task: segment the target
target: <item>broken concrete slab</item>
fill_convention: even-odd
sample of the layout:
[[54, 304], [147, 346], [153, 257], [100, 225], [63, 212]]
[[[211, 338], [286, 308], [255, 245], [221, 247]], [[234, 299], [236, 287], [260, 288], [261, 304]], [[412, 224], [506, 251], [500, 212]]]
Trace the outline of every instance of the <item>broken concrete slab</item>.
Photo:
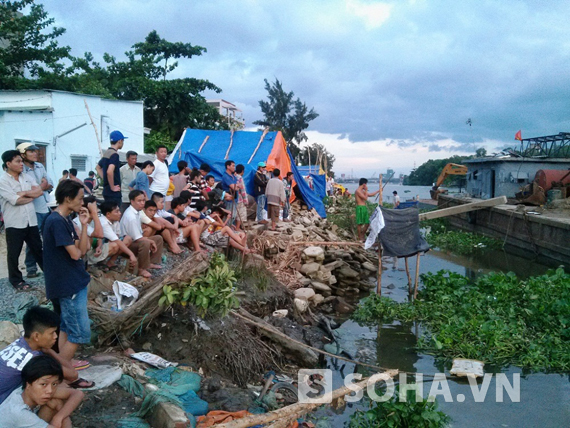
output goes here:
[[325, 257], [325, 252], [323, 248], [316, 246], [309, 246], [303, 250], [304, 255], [307, 257], [316, 261], [323, 261]]
[[294, 295], [296, 299], [308, 300], [315, 295], [315, 290], [314, 290], [310, 288], [300, 288], [294, 291]]
[[147, 418], [150, 425], [154, 428], [186, 428], [192, 426], [184, 411], [179, 407], [173, 404], [174, 403], [161, 402], [154, 407]]
[[95, 386], [93, 388], [89, 388], [89, 390], [97, 390], [105, 388], [111, 385], [120, 379], [123, 373], [121, 368], [117, 366], [107, 365], [94, 365], [82, 371], [79, 376], [87, 380], [95, 382]]
[[300, 272], [305, 275], [309, 276], [315, 274], [319, 269], [321, 265], [315, 262], [310, 262], [312, 263], [307, 263], [301, 266]]

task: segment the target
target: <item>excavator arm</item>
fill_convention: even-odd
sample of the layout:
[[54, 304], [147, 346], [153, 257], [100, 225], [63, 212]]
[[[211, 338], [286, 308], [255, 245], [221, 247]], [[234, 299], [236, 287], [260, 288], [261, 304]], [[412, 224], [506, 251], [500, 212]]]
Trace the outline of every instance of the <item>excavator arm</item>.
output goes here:
[[443, 192], [437, 190], [439, 187], [449, 175], [467, 175], [467, 166], [452, 163], [448, 163], [442, 170], [435, 184], [430, 192], [432, 199], [437, 200], [438, 194]]

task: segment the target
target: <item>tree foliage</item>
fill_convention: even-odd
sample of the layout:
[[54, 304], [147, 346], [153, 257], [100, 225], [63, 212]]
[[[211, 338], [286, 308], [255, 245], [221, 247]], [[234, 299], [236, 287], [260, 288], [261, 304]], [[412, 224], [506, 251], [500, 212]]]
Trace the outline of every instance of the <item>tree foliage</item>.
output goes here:
[[[65, 33], [65, 29], [58, 27], [53, 27], [54, 19], [50, 18], [42, 5], [34, 4], [34, 0], [8, 1], [1, 0], [0, 5], [0, 89], [26, 89], [35, 87], [33, 80], [23, 78], [27, 74], [34, 79], [50, 73], [61, 75], [66, 70], [62, 60], [69, 58], [70, 46], [59, 46], [57, 38]], [[29, 6], [29, 13], [21, 13]]]
[[168, 135], [169, 140], [178, 140], [185, 127], [212, 129], [228, 129], [227, 122], [214, 107], [208, 105], [201, 94], [206, 90], [221, 92], [220, 88], [207, 80], [187, 77], [170, 80], [170, 75], [178, 66], [178, 60], [201, 55], [206, 52], [206, 48], [182, 42], [170, 42], [160, 37], [156, 31], [151, 31], [143, 41], [135, 44], [125, 54], [126, 59], [122, 61], [107, 53], [103, 57], [103, 64], [95, 61], [92, 54], [87, 52], [81, 57], [71, 57], [69, 46], [60, 47], [56, 39], [66, 31], [62, 28], [53, 27], [54, 19], [49, 17], [43, 6], [34, 4], [34, 0], [0, 1], [0, 45], [6, 45], [0, 52], [0, 87], [4, 89], [52, 89], [83, 93], [121, 100], [143, 100], [145, 125], [160, 133]]
[[294, 101], [294, 94], [292, 91], [288, 92], [284, 90], [281, 82], [277, 78], [272, 85], [264, 78], [265, 88], [268, 93], [268, 101], [260, 100], [259, 104], [264, 116], [263, 120], [253, 122], [254, 124], [269, 128], [270, 131], [281, 131], [294, 157], [298, 156], [299, 150], [299, 144], [308, 139], [304, 131], [308, 128], [309, 122], [315, 119], [319, 116], [314, 110], [314, 108], [309, 109], [306, 104], [298, 98]]
[[[448, 163], [452, 163], [461, 164], [466, 159], [471, 157], [469, 156], [463, 156], [456, 155], [443, 159], [431, 159], [421, 165], [416, 169], [412, 171], [408, 177], [406, 177], [404, 184], [407, 185], [417, 185], [430, 186], [435, 183], [444, 166]], [[456, 178], [457, 176], [452, 177]]]
[[335, 156], [327, 151], [324, 145], [317, 143], [313, 143], [312, 145], [304, 147], [301, 149], [296, 159], [298, 164], [303, 165], [319, 165], [330, 175], [332, 174], [332, 170], [335, 160]]

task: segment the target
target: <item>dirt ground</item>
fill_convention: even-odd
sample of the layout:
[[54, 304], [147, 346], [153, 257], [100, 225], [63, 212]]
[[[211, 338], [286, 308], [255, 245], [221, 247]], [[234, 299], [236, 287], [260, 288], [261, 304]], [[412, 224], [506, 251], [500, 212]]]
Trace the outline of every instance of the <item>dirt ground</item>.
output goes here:
[[74, 412], [71, 419], [74, 427], [89, 428], [108, 428], [115, 427], [118, 420], [138, 411], [140, 406], [140, 398], [135, 401], [135, 397], [115, 384], [111, 387], [103, 390], [91, 391], [87, 392], [85, 399], [78, 410]]

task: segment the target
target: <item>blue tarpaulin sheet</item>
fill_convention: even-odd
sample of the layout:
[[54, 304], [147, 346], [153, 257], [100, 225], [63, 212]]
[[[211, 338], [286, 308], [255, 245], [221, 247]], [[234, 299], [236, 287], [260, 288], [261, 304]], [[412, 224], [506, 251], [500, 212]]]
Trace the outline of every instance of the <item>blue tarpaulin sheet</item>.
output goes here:
[[[225, 170], [225, 157], [230, 144], [231, 131], [219, 131], [192, 129], [187, 129], [181, 142], [175, 149], [169, 166], [170, 172], [178, 173], [177, 162], [184, 159], [189, 166], [198, 168], [202, 163], [207, 163], [211, 169], [211, 174], [215, 177], [216, 181], [220, 181]], [[244, 180], [248, 194], [253, 195], [253, 179], [259, 162], [267, 162], [276, 142], [279, 132], [271, 132], [267, 133], [250, 163], [247, 163], [258, 145], [261, 138], [262, 132], [237, 131], [233, 135], [233, 141], [228, 158], [238, 164], [243, 164], [245, 168]], [[325, 195], [324, 191], [325, 183], [324, 175], [315, 175], [314, 181], [322, 179], [323, 194], [319, 190], [315, 192], [311, 190], [294, 164], [290, 163], [290, 171], [294, 173], [295, 180], [309, 209], [314, 208], [325, 219], [326, 213], [322, 199]], [[281, 175], [283, 178], [288, 171], [281, 171]], [[289, 159], [293, 159], [288, 149]], [[205, 137], [209, 137], [205, 144]], [[314, 188], [320, 188], [320, 184]]]

